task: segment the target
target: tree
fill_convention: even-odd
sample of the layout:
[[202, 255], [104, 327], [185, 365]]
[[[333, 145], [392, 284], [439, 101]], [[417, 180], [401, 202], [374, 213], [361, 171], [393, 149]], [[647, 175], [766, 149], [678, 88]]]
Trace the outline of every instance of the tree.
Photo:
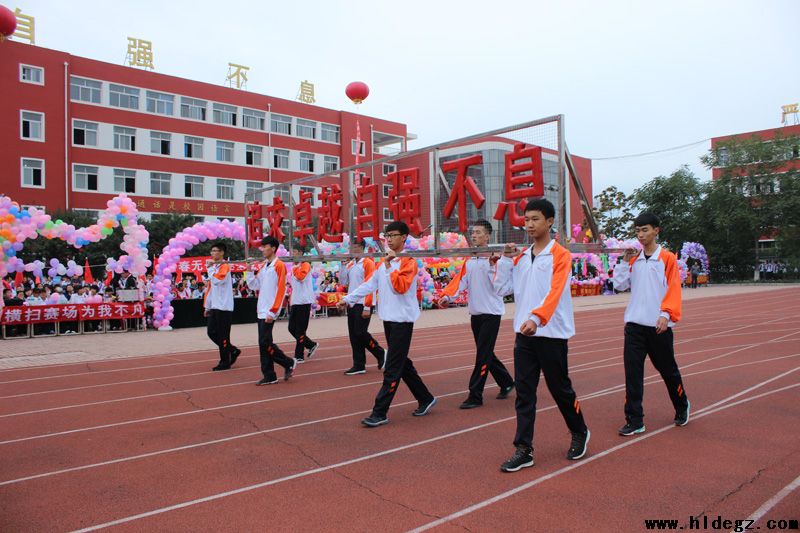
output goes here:
[[620, 239], [625, 239], [633, 236], [632, 227], [633, 215], [630, 208], [630, 198], [614, 186], [609, 186], [600, 193], [595, 199], [595, 206], [592, 210], [600, 233], [608, 237], [612, 237]]
[[638, 212], [649, 211], [657, 215], [661, 221], [660, 240], [672, 250], [678, 251], [684, 242], [691, 241], [700, 241], [699, 236], [697, 212], [702, 199], [703, 188], [700, 182], [688, 168], [684, 165], [667, 177], [659, 176], [634, 191], [630, 199]]

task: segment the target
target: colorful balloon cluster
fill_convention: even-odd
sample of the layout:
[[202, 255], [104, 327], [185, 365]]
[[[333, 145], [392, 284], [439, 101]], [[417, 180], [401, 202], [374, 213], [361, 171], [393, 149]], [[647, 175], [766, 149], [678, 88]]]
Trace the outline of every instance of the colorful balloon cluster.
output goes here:
[[[27, 265], [15, 255], [23, 249], [25, 240], [34, 239], [40, 236], [50, 239], [58, 238], [77, 248], [100, 241], [111, 234], [116, 227], [123, 227], [125, 236], [120, 247], [126, 254], [116, 260], [109, 258], [107, 269], [120, 273], [125, 269], [135, 275], [143, 275], [150, 265], [147, 255], [148, 231], [137, 222], [138, 211], [134, 202], [123, 193], [107, 202], [107, 207], [100, 215], [97, 223], [85, 228], [77, 228], [60, 220], [52, 221], [50, 215], [34, 207], [22, 209], [7, 196], [0, 196], [0, 277], [19, 271], [32, 272], [39, 276], [45, 264], [36, 261]], [[66, 273], [73, 265], [59, 269], [60, 263], [56, 258], [49, 262], [57, 275], [61, 269]]]
[[48, 269], [48, 276], [53, 279], [57, 276], [65, 276], [71, 277], [83, 275], [83, 267], [79, 266], [73, 260], [69, 260], [66, 266], [62, 265], [59, 260], [54, 258], [49, 261], [50, 269]]
[[172, 281], [172, 276], [175, 272], [181, 256], [198, 244], [210, 239], [219, 239], [224, 238], [245, 241], [245, 229], [242, 224], [226, 220], [198, 223], [181, 231], [174, 237], [170, 239], [160, 255], [152, 285], [154, 310], [154, 325], [160, 329], [170, 329], [169, 325], [174, 316], [174, 312], [171, 303], [173, 296], [171, 291]]
[[709, 272], [709, 259], [706, 250], [703, 245], [695, 242], [688, 242], [684, 243], [680, 252], [680, 259], [684, 260], [685, 263], [688, 257], [700, 261], [703, 272]]

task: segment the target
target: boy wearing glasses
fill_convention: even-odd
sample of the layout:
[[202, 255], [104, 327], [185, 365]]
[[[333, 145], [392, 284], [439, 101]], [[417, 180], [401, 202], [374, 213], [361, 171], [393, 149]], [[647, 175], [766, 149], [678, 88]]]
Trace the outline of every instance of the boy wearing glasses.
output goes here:
[[404, 247], [410, 229], [404, 222], [395, 221], [386, 226], [385, 236], [388, 246], [387, 256], [380, 264], [373, 275], [355, 290], [343, 298], [337, 305], [341, 311], [377, 290], [378, 294], [377, 313], [383, 322], [387, 345], [383, 383], [376, 397], [372, 413], [360, 422], [367, 427], [375, 427], [389, 423], [387, 414], [400, 380], [404, 381], [420, 405], [412, 412], [412, 416], [426, 416], [437, 401], [425, 385], [408, 357], [414, 324], [420, 314], [416, 293], [418, 267], [415, 259], [410, 257], [397, 257]]

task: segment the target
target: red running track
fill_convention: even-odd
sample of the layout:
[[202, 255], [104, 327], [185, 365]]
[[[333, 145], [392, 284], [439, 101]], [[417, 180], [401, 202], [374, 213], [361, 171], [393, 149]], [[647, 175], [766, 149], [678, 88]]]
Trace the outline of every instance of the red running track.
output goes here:
[[[406, 531], [410, 530], [533, 531], [645, 531], [645, 519], [672, 519], [688, 530], [691, 518], [755, 519], [764, 530], [769, 520], [800, 519], [800, 442], [796, 437], [800, 410], [800, 305], [795, 290], [693, 300], [684, 303], [684, 320], [676, 330], [676, 352], [694, 413], [687, 427], [672, 426], [674, 413], [661, 380], [649, 365], [645, 401], [647, 432], [631, 439], [615, 434], [623, 420], [622, 309], [577, 313], [577, 336], [570, 341], [570, 371], [592, 433], [588, 457], [575, 463], [564, 459], [570, 436], [543, 383], [540, 389], [535, 441], [537, 466], [512, 474], [501, 474], [497, 466], [513, 452], [514, 400], [493, 400], [496, 386], [490, 379], [483, 408], [460, 411], [475, 351], [468, 325], [416, 331], [411, 358], [440, 402], [426, 418], [409, 416], [416, 404], [402, 385], [390, 412], [390, 424], [373, 430], [361, 427], [358, 420], [369, 412], [381, 378], [374, 367], [362, 376], [342, 376], [351, 363], [347, 338], [327, 339], [313, 360], [299, 367], [295, 379], [269, 388], [252, 386], [259, 376], [256, 348], [246, 349], [233, 371], [212, 374], [213, 351], [3, 371], [0, 375], [0, 531], [147, 530]], [[496, 352], [510, 367], [513, 337], [508, 319], [503, 324]]]

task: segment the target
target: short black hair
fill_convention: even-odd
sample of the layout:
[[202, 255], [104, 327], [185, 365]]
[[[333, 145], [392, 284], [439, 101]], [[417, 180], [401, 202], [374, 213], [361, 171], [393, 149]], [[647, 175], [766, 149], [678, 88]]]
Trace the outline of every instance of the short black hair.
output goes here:
[[660, 228], [660, 221], [657, 215], [651, 212], [643, 212], [634, 219], [634, 226], [637, 227], [641, 226], [650, 225], [654, 228]]
[[479, 226], [485, 229], [487, 233], [491, 235], [493, 232], [493, 228], [490, 222], [484, 219], [478, 219], [472, 224], [475, 226]]
[[408, 235], [410, 231], [408, 226], [405, 222], [399, 221], [392, 221], [387, 225], [385, 229], [385, 233], [388, 233], [392, 231], [396, 231], [403, 235]]
[[367, 246], [366, 239], [357, 237], [353, 239], [352, 239], [351, 243], [359, 246], [365, 249], [367, 248]]
[[524, 212], [526, 213], [530, 211], [539, 211], [547, 218], [555, 218], [555, 208], [552, 203], [548, 200], [544, 198], [538, 198], [529, 201], [526, 205]]
[[211, 247], [212, 249], [215, 248], [219, 249], [221, 252], [226, 253], [227, 251], [227, 247], [225, 243], [221, 241], [216, 241]]
[[280, 248], [280, 243], [276, 237], [269, 235], [268, 235], [261, 240], [261, 245], [271, 246], [272, 247], [276, 249]]

